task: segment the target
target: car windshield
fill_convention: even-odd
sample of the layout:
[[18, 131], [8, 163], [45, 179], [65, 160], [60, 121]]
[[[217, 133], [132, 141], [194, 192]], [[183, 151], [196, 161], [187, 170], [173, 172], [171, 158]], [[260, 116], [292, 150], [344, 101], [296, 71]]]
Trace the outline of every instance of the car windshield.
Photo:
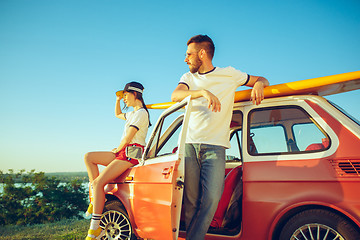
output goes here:
[[329, 103], [345, 115], [350, 119], [360, 126], [360, 121], [351, 115], [342, 108], [336, 104], [328, 100]]

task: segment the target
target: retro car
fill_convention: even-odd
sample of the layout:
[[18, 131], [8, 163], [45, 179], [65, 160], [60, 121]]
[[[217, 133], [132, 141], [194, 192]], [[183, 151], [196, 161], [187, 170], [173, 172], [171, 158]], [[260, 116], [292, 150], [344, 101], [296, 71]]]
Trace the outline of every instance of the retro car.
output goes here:
[[[206, 238], [208, 240], [223, 239], [256, 240], [325, 239], [360, 240], [360, 123], [335, 104], [320, 96], [310, 95], [292, 95], [265, 99], [258, 107], [249, 101], [235, 103], [230, 127], [231, 137], [231, 148], [226, 150], [226, 176], [224, 176], [224, 191]], [[106, 202], [100, 226], [106, 231], [105, 239], [184, 239], [186, 235], [182, 218], [182, 197], [184, 185], [184, 143], [192, 101], [188, 98], [165, 110], [158, 119], [145, 150], [142, 163], [129, 169], [113, 182], [106, 186]]]

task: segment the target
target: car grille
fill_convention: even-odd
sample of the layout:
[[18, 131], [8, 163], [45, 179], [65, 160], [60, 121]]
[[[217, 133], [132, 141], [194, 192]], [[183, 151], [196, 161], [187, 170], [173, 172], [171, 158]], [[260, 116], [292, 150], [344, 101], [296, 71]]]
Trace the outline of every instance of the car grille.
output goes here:
[[360, 177], [360, 160], [331, 160], [331, 163], [338, 175], [342, 177]]

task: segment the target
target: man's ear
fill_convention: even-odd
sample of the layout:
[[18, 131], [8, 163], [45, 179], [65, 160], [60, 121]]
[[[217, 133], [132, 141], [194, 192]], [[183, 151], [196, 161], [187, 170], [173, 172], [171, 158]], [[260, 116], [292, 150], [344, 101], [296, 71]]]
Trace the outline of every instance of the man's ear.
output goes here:
[[206, 55], [206, 53], [205, 49], [201, 49], [199, 52], [199, 57], [200, 59], [204, 59]]

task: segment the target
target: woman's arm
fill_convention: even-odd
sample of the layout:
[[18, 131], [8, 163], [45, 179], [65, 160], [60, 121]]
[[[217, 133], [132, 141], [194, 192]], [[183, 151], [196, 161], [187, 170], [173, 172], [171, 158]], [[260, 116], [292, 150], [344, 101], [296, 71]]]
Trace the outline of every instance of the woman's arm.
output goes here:
[[125, 120], [126, 120], [125, 115], [126, 114], [122, 113], [120, 105], [120, 100], [123, 98], [118, 96], [117, 95], [116, 101], [115, 112], [115, 116], [120, 119]]
[[125, 137], [121, 140], [120, 145], [119, 144], [118, 148], [114, 149], [113, 152], [116, 153], [120, 151], [131, 142], [131, 141], [138, 130], [138, 129], [132, 126], [130, 126], [126, 133]]

